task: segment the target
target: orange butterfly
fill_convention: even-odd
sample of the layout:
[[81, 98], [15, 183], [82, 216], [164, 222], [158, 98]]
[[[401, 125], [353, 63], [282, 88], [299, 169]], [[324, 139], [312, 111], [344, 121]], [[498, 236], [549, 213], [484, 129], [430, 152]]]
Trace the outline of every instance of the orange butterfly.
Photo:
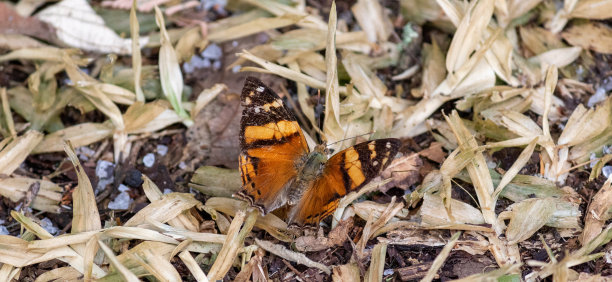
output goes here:
[[241, 153], [239, 159], [243, 188], [235, 196], [248, 202], [264, 215], [283, 206], [287, 206], [289, 224], [301, 226], [307, 225], [315, 226], [335, 210], [340, 199], [348, 193], [360, 189], [387, 167], [399, 149], [400, 139], [380, 139], [361, 143], [343, 150], [327, 159], [325, 145], [318, 145], [311, 153], [301, 129], [292, 113], [286, 109], [278, 95], [256, 78], [248, 77], [242, 92], [241, 101], [243, 107], [240, 136]]

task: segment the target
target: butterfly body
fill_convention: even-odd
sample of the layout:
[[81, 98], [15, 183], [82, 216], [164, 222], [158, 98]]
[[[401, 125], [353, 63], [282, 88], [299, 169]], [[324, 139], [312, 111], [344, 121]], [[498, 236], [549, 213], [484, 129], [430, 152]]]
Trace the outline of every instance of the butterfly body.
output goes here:
[[241, 154], [239, 159], [243, 188], [235, 196], [248, 202], [264, 215], [283, 206], [288, 207], [288, 218], [290, 225], [315, 225], [335, 210], [340, 199], [349, 192], [360, 189], [388, 165], [399, 149], [400, 141], [396, 139], [380, 139], [361, 143], [339, 152], [328, 159], [325, 145], [318, 145], [311, 153], [301, 129], [292, 113], [285, 108], [282, 101], [275, 93], [256, 78], [248, 77], [241, 96], [241, 101], [244, 108], [242, 115], [240, 137]]

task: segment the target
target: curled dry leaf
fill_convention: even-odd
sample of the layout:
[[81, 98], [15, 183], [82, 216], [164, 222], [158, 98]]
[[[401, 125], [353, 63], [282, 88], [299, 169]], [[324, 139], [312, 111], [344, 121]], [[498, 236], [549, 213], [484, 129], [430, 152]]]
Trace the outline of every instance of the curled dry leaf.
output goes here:
[[341, 220], [338, 225], [329, 232], [328, 237], [321, 236], [321, 234], [316, 236], [308, 235], [299, 237], [294, 240], [295, 246], [297, 250], [304, 252], [314, 252], [323, 250], [328, 249], [334, 246], [339, 246], [343, 244], [349, 237], [348, 233], [353, 227], [353, 220], [351, 219]]

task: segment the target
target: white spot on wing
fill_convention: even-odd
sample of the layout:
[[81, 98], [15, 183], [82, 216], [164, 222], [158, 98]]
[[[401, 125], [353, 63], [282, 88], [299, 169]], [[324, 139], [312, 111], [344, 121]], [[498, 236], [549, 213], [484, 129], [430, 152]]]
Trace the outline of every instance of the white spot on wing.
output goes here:
[[378, 161], [374, 161], [372, 164], [374, 165], [372, 166], [377, 166], [378, 165]]
[[255, 113], [259, 113], [260, 111], [260, 107], [255, 107], [254, 109]]
[[262, 92], [266, 89], [264, 87], [260, 86], [257, 88], [256, 87], [256, 91], [258, 92]]
[[386, 148], [391, 148], [391, 143], [389, 142], [386, 143]]

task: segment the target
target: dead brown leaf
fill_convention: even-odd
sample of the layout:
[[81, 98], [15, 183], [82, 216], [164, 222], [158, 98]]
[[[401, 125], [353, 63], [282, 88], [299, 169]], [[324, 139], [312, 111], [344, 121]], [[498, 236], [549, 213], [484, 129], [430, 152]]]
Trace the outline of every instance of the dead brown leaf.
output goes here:
[[22, 17], [6, 3], [0, 3], [0, 34], [15, 34], [32, 36], [47, 41], [56, 41], [54, 28], [34, 17]]
[[397, 187], [406, 190], [419, 181], [420, 177], [419, 170], [422, 165], [423, 167], [423, 162], [418, 154], [411, 154], [395, 159], [381, 174], [382, 179], [393, 178], [390, 182], [380, 187], [379, 190], [385, 193], [389, 188]]
[[438, 163], [443, 163], [447, 154], [442, 150], [442, 144], [438, 142], [432, 142], [429, 147], [419, 152], [418, 154]]

